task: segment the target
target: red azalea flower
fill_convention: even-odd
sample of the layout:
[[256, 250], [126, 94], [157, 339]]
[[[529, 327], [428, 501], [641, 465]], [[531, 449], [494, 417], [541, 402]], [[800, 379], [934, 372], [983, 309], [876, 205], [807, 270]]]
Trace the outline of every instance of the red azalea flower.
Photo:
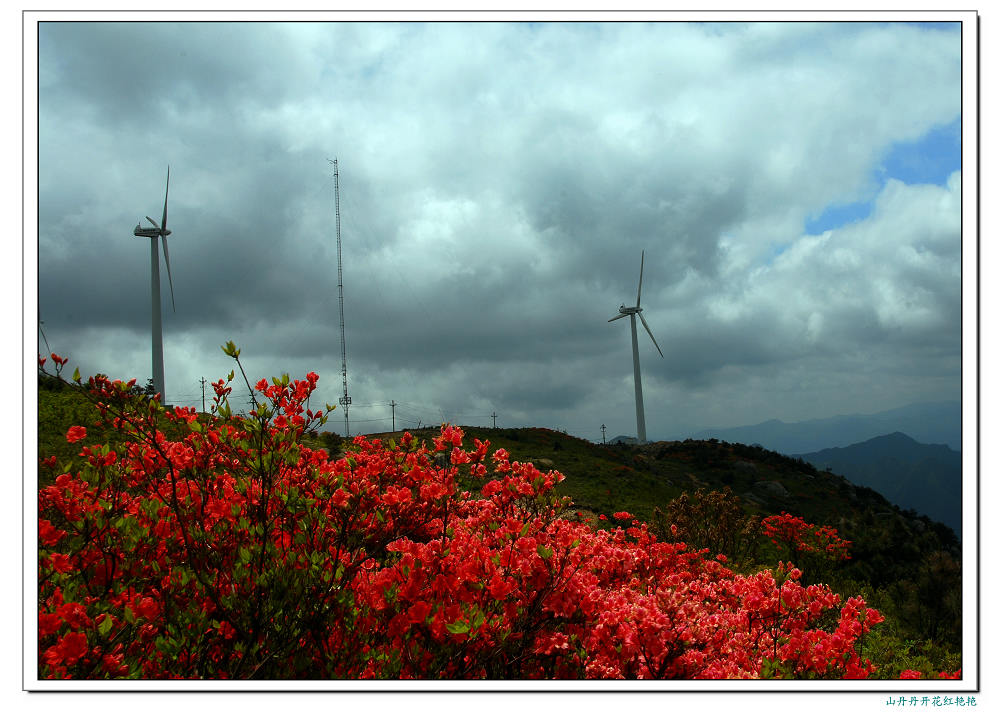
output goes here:
[[50, 566], [56, 571], [64, 573], [70, 572], [73, 569], [72, 562], [69, 556], [58, 552], [53, 552], [48, 555]]
[[46, 613], [40, 612], [38, 620], [38, 629], [40, 637], [52, 634], [58, 631], [63, 621], [61, 617], [54, 613]]
[[67, 533], [55, 527], [46, 519], [40, 519], [38, 528], [39, 532], [39, 539], [44, 546], [50, 547], [55, 545]]
[[60, 641], [59, 646], [61, 657], [61, 661], [68, 665], [73, 665], [88, 652], [87, 636], [81, 632], [70, 632]]

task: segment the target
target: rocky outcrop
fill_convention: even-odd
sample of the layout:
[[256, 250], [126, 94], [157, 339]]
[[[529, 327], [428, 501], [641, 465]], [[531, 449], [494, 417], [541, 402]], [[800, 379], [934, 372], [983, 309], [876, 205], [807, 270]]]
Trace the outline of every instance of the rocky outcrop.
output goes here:
[[789, 496], [789, 492], [780, 482], [774, 481], [759, 481], [754, 483], [755, 490], [770, 496], [785, 498]]

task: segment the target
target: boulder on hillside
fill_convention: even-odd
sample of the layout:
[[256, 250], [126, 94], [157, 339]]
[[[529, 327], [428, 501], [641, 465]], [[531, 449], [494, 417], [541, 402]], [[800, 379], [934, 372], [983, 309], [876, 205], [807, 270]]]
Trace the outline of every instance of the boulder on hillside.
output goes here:
[[774, 481], [759, 481], [754, 483], [754, 487], [758, 490], [763, 492], [769, 495], [783, 498], [788, 496], [789, 492], [787, 490], [780, 482]]

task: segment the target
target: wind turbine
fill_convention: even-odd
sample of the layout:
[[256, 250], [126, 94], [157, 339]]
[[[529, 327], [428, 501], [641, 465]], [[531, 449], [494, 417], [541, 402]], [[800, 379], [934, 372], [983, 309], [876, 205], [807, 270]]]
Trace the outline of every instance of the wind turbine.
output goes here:
[[167, 227], [167, 201], [169, 190], [169, 167], [168, 165], [165, 197], [162, 218], [159, 226], [150, 216], [145, 217], [154, 227], [145, 229], [138, 223], [134, 230], [134, 236], [150, 238], [151, 256], [151, 292], [152, 296], [151, 315], [153, 386], [160, 395], [161, 403], [165, 404], [161, 311], [160, 297], [159, 258], [158, 241], [162, 237], [164, 257], [167, 269], [173, 310], [176, 311], [173, 292], [168, 247], [166, 238], [171, 232]]
[[641, 258], [640, 274], [636, 305], [632, 307], [619, 306], [619, 315], [607, 320], [610, 322], [628, 316], [630, 317], [632, 342], [637, 428], [637, 436], [640, 444], [646, 442], [646, 435], [638, 347], [637, 331], [635, 317], [638, 316], [660, 354], [662, 359], [663, 354], [642, 314], [642, 308], [640, 307], [642, 278], [644, 263], [644, 249]]

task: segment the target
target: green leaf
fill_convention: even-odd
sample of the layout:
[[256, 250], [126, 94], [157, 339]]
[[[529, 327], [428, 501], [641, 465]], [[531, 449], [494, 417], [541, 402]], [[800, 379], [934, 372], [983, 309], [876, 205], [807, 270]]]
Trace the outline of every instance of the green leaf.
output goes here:
[[447, 623], [446, 627], [448, 631], [454, 634], [460, 634], [467, 633], [470, 629], [469, 621], [464, 620], [460, 620], [453, 623]]
[[76, 368], [73, 375], [73, 379], [75, 382], [79, 382], [81, 380], [81, 376], [78, 368]]
[[539, 544], [537, 548], [537, 552], [543, 560], [549, 559], [553, 554], [553, 550], [548, 548], [541, 544]]
[[107, 635], [113, 626], [113, 622], [112, 618], [109, 614], [105, 614], [104, 618], [102, 620], [98, 625], [98, 632], [103, 636], [107, 636]]

